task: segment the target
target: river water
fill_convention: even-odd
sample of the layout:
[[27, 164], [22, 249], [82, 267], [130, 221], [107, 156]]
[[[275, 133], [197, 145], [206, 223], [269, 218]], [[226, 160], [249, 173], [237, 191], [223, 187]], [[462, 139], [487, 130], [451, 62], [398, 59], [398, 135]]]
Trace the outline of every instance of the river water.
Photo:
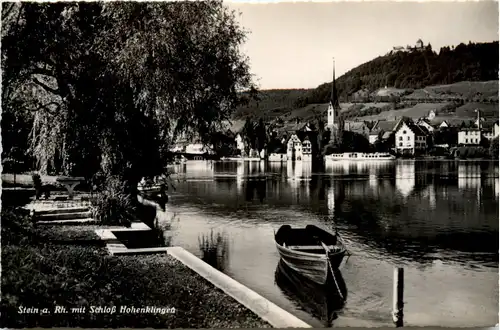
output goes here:
[[199, 257], [205, 257], [203, 248], [210, 240], [218, 249], [217, 267], [230, 276], [311, 325], [320, 327], [325, 323], [275, 283], [275, 273], [280, 258], [274, 244], [274, 233], [283, 223], [298, 227], [313, 224], [332, 231], [336, 228], [352, 254], [340, 270], [348, 292], [346, 302], [332, 326], [392, 326], [393, 267], [405, 267], [404, 326], [491, 326], [498, 323], [498, 274], [499, 180], [498, 165], [492, 162], [424, 161], [406, 161], [371, 163], [333, 163], [318, 171], [305, 163], [266, 164], [262, 162], [219, 162], [189, 161], [172, 168], [177, 179], [175, 192], [171, 192], [166, 212], [160, 218], [172, 223], [172, 245], [181, 246]]

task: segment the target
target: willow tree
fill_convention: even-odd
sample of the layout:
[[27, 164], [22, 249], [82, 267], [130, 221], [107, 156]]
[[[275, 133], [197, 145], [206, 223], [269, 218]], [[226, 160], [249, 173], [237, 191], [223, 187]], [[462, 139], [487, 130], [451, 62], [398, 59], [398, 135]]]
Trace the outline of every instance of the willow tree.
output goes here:
[[253, 87], [246, 57], [239, 52], [246, 33], [236, 22], [234, 13], [225, 8], [221, 1], [167, 2], [143, 3], [137, 2], [19, 3], [15, 15], [10, 8], [3, 7], [3, 14], [10, 10], [13, 19], [2, 37], [2, 65], [5, 72], [2, 99], [6, 105], [18, 97], [23, 86], [32, 86], [29, 98], [36, 107], [33, 111], [32, 150], [35, 156], [44, 167], [60, 158], [65, 174], [92, 177], [99, 171], [122, 177], [130, 189], [134, 190], [141, 177], [161, 174], [169, 146], [179, 134], [196, 135], [204, 142], [208, 142], [212, 134], [222, 129], [222, 123], [229, 119], [233, 110], [241, 101], [240, 92]]

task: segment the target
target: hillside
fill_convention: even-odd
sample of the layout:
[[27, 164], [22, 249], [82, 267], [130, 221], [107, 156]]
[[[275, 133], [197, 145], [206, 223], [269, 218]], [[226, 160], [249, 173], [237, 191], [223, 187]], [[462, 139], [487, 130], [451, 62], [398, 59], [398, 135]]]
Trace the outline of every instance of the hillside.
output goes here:
[[[361, 107], [373, 112], [373, 107], [387, 108], [386, 98], [397, 96], [401, 102], [448, 102], [454, 100], [461, 100], [465, 102], [498, 103], [498, 41], [489, 43], [473, 44], [461, 44], [456, 47], [442, 47], [438, 54], [428, 46], [422, 51], [390, 53], [363, 64], [349, 71], [337, 79], [336, 85], [341, 101], [362, 102]], [[242, 120], [248, 117], [261, 117], [265, 119], [273, 119], [279, 117], [286, 121], [298, 117], [305, 120], [317, 115], [309, 111], [318, 112], [328, 102], [332, 83], [328, 82], [313, 89], [289, 90], [265, 90], [258, 93], [259, 100], [254, 100], [236, 110], [233, 119]], [[398, 107], [402, 109], [408, 107], [403, 104]], [[372, 102], [383, 101], [377, 106]], [[346, 109], [351, 107], [345, 104]]]
[[[337, 79], [336, 86], [340, 98], [346, 99], [354, 93], [362, 89], [373, 91], [385, 86], [401, 89], [419, 89], [426, 86], [439, 85], [447, 85], [465, 81], [483, 81], [498, 80], [499, 43], [495, 41], [490, 43], [477, 43], [461, 44], [453, 48], [444, 47], [436, 54], [429, 45], [424, 51], [398, 52], [378, 57], [349, 71]], [[327, 82], [310, 91], [304, 98], [309, 103], [322, 103], [328, 101], [331, 88], [331, 82]]]

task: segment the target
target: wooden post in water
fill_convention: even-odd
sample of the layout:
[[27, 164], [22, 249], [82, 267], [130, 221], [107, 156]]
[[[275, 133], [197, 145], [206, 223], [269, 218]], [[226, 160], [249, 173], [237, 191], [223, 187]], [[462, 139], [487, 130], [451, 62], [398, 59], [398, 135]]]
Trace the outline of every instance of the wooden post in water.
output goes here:
[[403, 327], [403, 312], [404, 304], [403, 300], [404, 286], [404, 268], [398, 268], [394, 268], [393, 289], [393, 321], [397, 327]]

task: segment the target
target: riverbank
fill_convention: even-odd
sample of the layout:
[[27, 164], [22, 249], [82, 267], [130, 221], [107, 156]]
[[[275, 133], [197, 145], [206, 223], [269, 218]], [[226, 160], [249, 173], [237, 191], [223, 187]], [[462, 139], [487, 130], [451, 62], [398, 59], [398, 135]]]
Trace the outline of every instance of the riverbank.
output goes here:
[[[198, 328], [271, 327], [265, 321], [185, 266], [166, 254], [136, 257], [130, 256], [115, 257], [107, 255], [104, 248], [88, 241], [99, 242], [94, 232], [95, 226], [47, 228], [33, 228], [28, 215], [23, 215], [18, 209], [2, 210], [2, 296], [1, 307], [3, 327], [125, 327]], [[107, 310], [102, 313], [96, 313], [98, 306]], [[143, 308], [136, 313], [128, 307]], [[63, 243], [71, 240], [70, 244]]]

